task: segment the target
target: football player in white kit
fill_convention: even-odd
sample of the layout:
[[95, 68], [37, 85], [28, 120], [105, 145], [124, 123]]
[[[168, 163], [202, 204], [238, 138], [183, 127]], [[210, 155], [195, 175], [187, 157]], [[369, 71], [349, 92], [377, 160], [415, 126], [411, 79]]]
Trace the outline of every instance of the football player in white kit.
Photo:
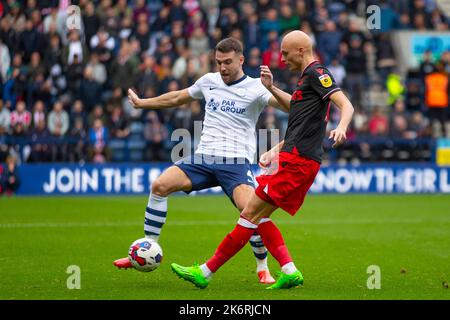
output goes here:
[[[170, 108], [186, 104], [196, 99], [202, 99], [206, 101], [202, 135], [197, 149], [193, 155], [180, 160], [163, 172], [152, 184], [145, 215], [144, 230], [146, 238], [158, 241], [167, 213], [167, 197], [172, 193], [179, 191], [189, 192], [213, 187], [220, 186], [241, 213], [255, 188], [251, 165], [256, 149], [256, 138], [255, 129], [258, 118], [264, 107], [268, 105], [276, 107], [286, 112], [289, 112], [289, 104], [280, 105], [259, 79], [252, 78], [245, 75], [242, 67], [244, 62], [243, 47], [240, 41], [232, 38], [226, 38], [218, 43], [215, 49], [215, 58], [219, 72], [207, 74], [201, 77], [190, 87], [182, 90], [170, 92], [153, 98], [141, 99], [129, 88], [128, 98], [135, 108], [150, 109]], [[256, 259], [259, 282], [266, 284], [275, 282], [269, 271], [267, 264], [267, 250], [256, 232], [250, 241]], [[131, 268], [132, 266], [127, 257], [114, 261], [114, 265], [120, 268]], [[284, 101], [290, 101], [290, 95], [280, 90], [276, 95], [284, 95]]]

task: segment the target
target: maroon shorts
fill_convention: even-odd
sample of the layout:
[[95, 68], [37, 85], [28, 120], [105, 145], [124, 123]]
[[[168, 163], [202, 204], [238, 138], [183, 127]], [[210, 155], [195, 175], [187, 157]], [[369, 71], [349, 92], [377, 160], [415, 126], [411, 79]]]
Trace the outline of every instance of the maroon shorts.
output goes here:
[[314, 160], [301, 157], [294, 149], [293, 153], [289, 152], [280, 152], [278, 162], [271, 165], [277, 167], [277, 171], [273, 173], [261, 175], [255, 178], [259, 184], [255, 191], [256, 195], [263, 200], [288, 212], [289, 214], [294, 215], [300, 208], [308, 191], [313, 183], [316, 176], [320, 168], [320, 163]]

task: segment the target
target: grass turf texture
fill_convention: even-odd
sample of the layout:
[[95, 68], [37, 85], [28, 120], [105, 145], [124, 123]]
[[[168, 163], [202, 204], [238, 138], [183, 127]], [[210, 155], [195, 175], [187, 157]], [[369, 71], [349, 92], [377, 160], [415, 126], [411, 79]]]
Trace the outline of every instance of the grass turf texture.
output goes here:
[[[273, 219], [282, 232], [296, 264], [301, 270], [305, 278], [304, 286], [289, 290], [267, 291], [263, 285], [257, 283], [254, 258], [250, 246], [246, 247], [217, 273], [207, 289], [201, 290], [177, 278], [170, 270], [171, 261], [190, 266], [195, 260], [201, 263], [211, 256], [219, 243], [235, 224], [238, 214], [227, 198], [222, 196], [198, 197], [176, 196], [170, 198], [168, 218], [160, 239], [164, 254], [163, 264], [155, 272], [143, 273], [133, 270], [118, 270], [111, 264], [114, 259], [126, 256], [130, 243], [143, 235], [143, 225], [146, 197], [38, 197], [0, 198], [0, 299], [289, 299], [450, 299], [450, 290], [442, 284], [450, 281], [450, 195], [428, 195], [387, 196], [381, 195], [310, 195], [295, 218], [280, 210], [274, 213]], [[67, 290], [66, 282], [69, 275], [65, 272], [70, 264], [81, 267], [81, 290]], [[366, 270], [371, 264], [381, 267], [381, 290], [369, 290], [366, 285], [369, 275]], [[270, 257], [269, 264], [273, 273], [280, 269], [275, 260]]]

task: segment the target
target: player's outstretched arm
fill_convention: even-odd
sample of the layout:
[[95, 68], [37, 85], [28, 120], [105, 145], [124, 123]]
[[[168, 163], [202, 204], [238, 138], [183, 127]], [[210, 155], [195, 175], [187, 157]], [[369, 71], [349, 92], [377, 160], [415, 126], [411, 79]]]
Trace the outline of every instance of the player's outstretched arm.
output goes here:
[[354, 111], [353, 105], [345, 95], [340, 91], [333, 93], [330, 97], [331, 101], [339, 108], [341, 112], [341, 116], [340, 121], [336, 129], [332, 130], [330, 133], [329, 139], [333, 139], [335, 141], [332, 147], [335, 148], [342, 144], [346, 141], [346, 132], [351, 121]]
[[289, 112], [290, 106], [291, 95], [276, 87], [273, 83], [273, 76], [270, 70], [267, 66], [263, 65], [259, 68], [261, 68], [260, 76], [262, 84], [272, 93], [272, 97], [269, 100], [269, 105], [281, 109], [282, 111]]
[[128, 93], [128, 97], [130, 102], [135, 108], [150, 109], [156, 109], [169, 108], [179, 106], [190, 102], [194, 100], [189, 94], [187, 89], [169, 92], [164, 94], [157, 97], [144, 99], [139, 98], [133, 90], [129, 88]]

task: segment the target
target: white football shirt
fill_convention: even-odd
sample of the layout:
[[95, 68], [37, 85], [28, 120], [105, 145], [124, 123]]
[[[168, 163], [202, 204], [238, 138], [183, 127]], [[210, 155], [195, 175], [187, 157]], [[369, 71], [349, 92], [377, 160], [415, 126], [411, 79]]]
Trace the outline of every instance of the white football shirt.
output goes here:
[[256, 123], [263, 108], [268, 105], [268, 101], [272, 95], [262, 84], [259, 78], [252, 78], [248, 76], [244, 76], [240, 79], [228, 85], [223, 82], [219, 72], [215, 73], [207, 73], [196, 81], [188, 90], [190, 96], [195, 99], [203, 99], [206, 101], [202, 135], [197, 149], [194, 153], [233, 158], [246, 158], [252, 163], [256, 152]]

